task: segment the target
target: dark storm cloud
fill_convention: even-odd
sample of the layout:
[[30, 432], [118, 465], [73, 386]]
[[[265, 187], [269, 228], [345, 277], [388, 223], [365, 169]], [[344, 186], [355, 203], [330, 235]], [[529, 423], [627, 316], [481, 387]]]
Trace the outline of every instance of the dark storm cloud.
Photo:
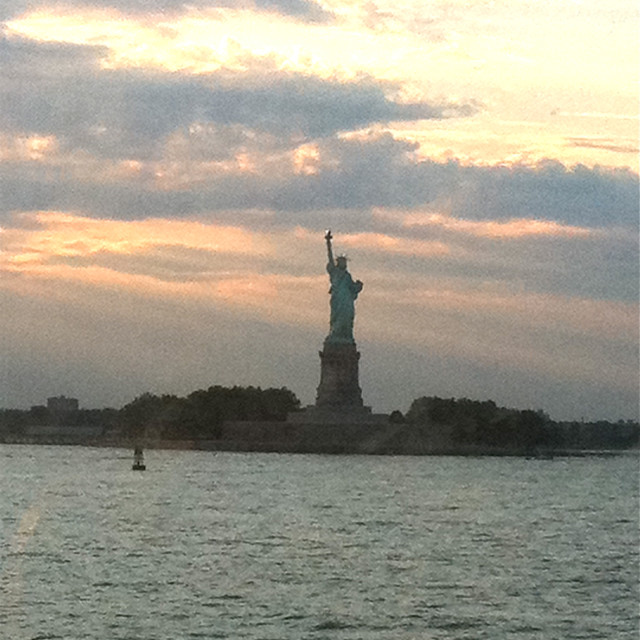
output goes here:
[[21, 15], [28, 11], [43, 7], [52, 9], [61, 8], [112, 8], [124, 14], [137, 15], [148, 15], [182, 13], [192, 8], [199, 9], [210, 9], [221, 8], [258, 10], [276, 13], [307, 22], [327, 22], [333, 19], [333, 14], [323, 8], [314, 0], [255, 0], [251, 2], [243, 0], [85, 0], [0, 0], [0, 20], [7, 20]]

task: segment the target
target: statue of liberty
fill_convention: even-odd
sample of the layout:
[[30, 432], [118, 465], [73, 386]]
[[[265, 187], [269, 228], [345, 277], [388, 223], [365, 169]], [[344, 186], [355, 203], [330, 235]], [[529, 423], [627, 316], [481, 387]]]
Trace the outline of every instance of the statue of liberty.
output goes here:
[[328, 255], [327, 271], [329, 275], [331, 286], [329, 292], [331, 296], [330, 301], [330, 332], [325, 342], [336, 344], [355, 344], [353, 333], [353, 328], [355, 312], [355, 307], [354, 303], [363, 287], [361, 280], [354, 281], [347, 269], [347, 258], [341, 255], [334, 260], [331, 242], [332, 238], [331, 231], [329, 230], [325, 233]]

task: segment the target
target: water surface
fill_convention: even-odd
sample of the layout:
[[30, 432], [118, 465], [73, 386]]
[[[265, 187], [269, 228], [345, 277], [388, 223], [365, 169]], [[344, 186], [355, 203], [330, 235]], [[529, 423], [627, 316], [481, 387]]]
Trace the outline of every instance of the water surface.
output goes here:
[[372, 640], [536, 638], [566, 640], [582, 638], [638, 639], [638, 459], [634, 456], [526, 460], [519, 458], [328, 456], [160, 451], [146, 451], [147, 472], [131, 471], [131, 451], [97, 448], [0, 445], [0, 636], [18, 640], [245, 638], [258, 640], [345, 639]]

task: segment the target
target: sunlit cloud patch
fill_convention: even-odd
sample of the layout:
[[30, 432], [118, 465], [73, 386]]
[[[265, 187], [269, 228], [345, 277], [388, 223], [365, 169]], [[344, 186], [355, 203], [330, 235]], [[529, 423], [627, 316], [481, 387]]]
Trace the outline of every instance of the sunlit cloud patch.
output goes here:
[[481, 237], [500, 238], [520, 238], [528, 236], [587, 236], [595, 232], [591, 229], [562, 224], [548, 220], [526, 219], [515, 219], [503, 221], [483, 221], [459, 219], [443, 213], [418, 212], [403, 215], [402, 225], [409, 228], [416, 227], [434, 227]]

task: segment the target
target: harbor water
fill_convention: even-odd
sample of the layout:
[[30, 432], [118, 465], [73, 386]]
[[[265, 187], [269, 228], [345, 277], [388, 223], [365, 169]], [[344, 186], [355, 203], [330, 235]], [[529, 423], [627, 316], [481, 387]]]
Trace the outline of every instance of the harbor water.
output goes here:
[[554, 459], [370, 456], [328, 456], [145, 450], [146, 472], [132, 471], [132, 452], [120, 449], [50, 446], [0, 445], [0, 637], [15, 640], [143, 640], [217, 638], [264, 640], [343, 639], [361, 640], [466, 639], [638, 639], [638, 457], [634, 455]]

